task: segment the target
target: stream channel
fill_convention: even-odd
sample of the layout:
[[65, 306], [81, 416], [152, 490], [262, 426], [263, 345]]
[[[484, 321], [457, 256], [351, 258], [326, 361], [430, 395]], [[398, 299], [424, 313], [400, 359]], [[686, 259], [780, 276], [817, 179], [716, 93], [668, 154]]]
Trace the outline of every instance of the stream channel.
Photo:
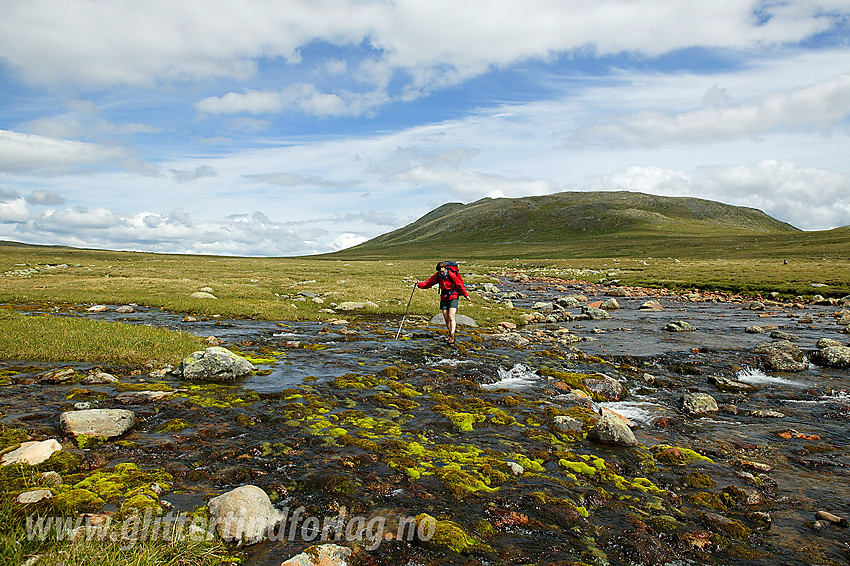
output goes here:
[[[426, 320], [409, 319], [401, 340], [394, 340], [399, 320], [358, 315], [347, 324], [204, 320], [184, 323], [184, 316], [140, 307], [132, 314], [61, 313], [161, 326], [216, 337], [243, 354], [264, 360], [258, 373], [228, 384], [184, 382], [174, 375], [102, 366], [137, 390], [150, 384], [174, 394], [152, 403], [118, 404], [113, 385], [39, 384], [37, 374], [63, 366], [6, 360], [0, 369], [17, 370], [0, 397], [2, 423], [26, 428], [34, 438], [58, 438], [70, 449], [77, 450], [58, 430], [58, 415], [82, 400], [102, 408], [130, 408], [139, 422], [121, 441], [77, 451], [100, 467], [131, 461], [146, 469], [162, 468], [174, 477], [171, 491], [162, 495], [177, 511], [188, 512], [204, 506], [210, 497], [249, 483], [263, 488], [281, 511], [304, 507], [304, 515], [385, 517], [387, 536], [375, 549], [363, 541], [339, 540], [357, 550], [361, 564], [411, 565], [464, 564], [759, 564], [846, 564], [850, 558], [850, 529], [815, 520], [817, 510], [850, 517], [848, 371], [817, 367], [794, 373], [768, 373], [753, 349], [771, 337], [744, 332], [748, 326], [770, 324], [793, 335], [803, 352], [812, 352], [821, 337], [847, 342], [833, 316], [840, 307], [769, 303], [764, 311], [746, 310], [747, 301], [699, 299], [632, 289], [608, 319], [527, 325], [515, 331], [530, 343], [518, 347], [477, 329], [460, 328], [457, 346], [449, 346]], [[590, 302], [606, 298], [604, 287], [578, 282], [536, 280], [520, 283], [503, 278], [499, 288], [527, 295], [513, 304], [523, 308], [564, 295], [585, 294]], [[584, 438], [603, 407], [630, 419], [639, 447], [600, 444]], [[277, 565], [316, 542], [294, 537], [244, 547], [244, 565]], [[399, 519], [426, 514], [444, 522], [439, 540], [392, 540]], [[628, 391], [622, 399], [587, 401], [569, 391], [600, 375], [615, 379]], [[694, 417], [682, 411], [684, 393], [705, 392], [716, 399], [720, 412]], [[559, 414], [581, 421], [582, 431], [564, 432], [553, 424]], [[694, 325], [693, 332], [666, 332], [664, 325], [679, 319]], [[712, 377], [724, 377], [749, 390], [739, 391], [712, 384]], [[650, 313], [637, 308], [649, 298], [658, 300], [665, 309]], [[81, 375], [94, 368], [94, 364], [70, 364]], [[114, 512], [121, 502], [103, 508]]]

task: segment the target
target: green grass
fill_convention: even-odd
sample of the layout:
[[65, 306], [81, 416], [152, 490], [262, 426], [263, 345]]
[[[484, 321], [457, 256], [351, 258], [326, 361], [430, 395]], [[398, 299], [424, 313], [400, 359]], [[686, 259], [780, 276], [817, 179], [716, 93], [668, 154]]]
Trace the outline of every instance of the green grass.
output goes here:
[[0, 359], [11, 359], [39, 361], [84, 361], [134, 365], [176, 363], [192, 352], [206, 347], [203, 339], [183, 332], [176, 332], [165, 329], [121, 323], [52, 316], [26, 316], [6, 309], [0, 311]]
[[232, 561], [221, 541], [191, 540], [190, 536], [179, 540], [140, 541], [132, 546], [108, 539], [86, 541], [84, 536], [74, 541], [57, 541], [55, 537], [42, 541], [28, 538], [25, 509], [14, 502], [10, 497], [3, 495], [0, 499], [0, 523], [3, 527], [0, 531], [0, 566], [19, 566], [31, 556], [39, 555], [38, 566], [74, 565], [79, 566], [138, 566], [147, 565], [190, 566], [212, 566]]

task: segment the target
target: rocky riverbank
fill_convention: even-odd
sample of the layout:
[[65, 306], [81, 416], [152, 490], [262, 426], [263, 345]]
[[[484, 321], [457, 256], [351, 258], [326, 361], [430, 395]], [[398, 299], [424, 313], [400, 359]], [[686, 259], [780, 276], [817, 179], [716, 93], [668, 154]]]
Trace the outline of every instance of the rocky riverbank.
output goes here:
[[[74, 364], [66, 369], [6, 360], [1, 366], [6, 383], [0, 405], [7, 449], [25, 441], [44, 441], [45, 461], [3, 466], [5, 487], [32, 513], [81, 512], [123, 520], [137, 513], [155, 516], [192, 512], [196, 528], [247, 543], [240, 551], [247, 564], [279, 564], [307, 551], [299, 560], [370, 564], [659, 564], [681, 561], [714, 564], [842, 564], [847, 562], [850, 537], [841, 519], [850, 516], [847, 369], [844, 304], [788, 302], [709, 293], [682, 293], [504, 274], [499, 288], [480, 288], [483, 297], [535, 310], [523, 328], [506, 321], [498, 330], [465, 327], [455, 348], [440, 341], [437, 327], [415, 317], [399, 342], [394, 339], [399, 321], [348, 315], [340, 324], [189, 321], [137, 307], [133, 317], [216, 337], [254, 368], [223, 382], [217, 370], [199, 371], [200, 354], [180, 367], [126, 368]], [[230, 508], [220, 497], [235, 492], [259, 518], [254, 527], [233, 532], [215, 528]], [[20, 467], [38, 475], [37, 485], [20, 483]], [[91, 418], [109, 429], [91, 428]]]

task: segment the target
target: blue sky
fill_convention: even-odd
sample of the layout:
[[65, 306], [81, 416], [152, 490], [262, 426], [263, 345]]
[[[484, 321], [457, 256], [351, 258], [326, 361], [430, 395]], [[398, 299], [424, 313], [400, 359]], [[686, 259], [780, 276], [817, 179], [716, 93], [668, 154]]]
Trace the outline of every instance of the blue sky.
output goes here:
[[693, 196], [757, 208], [805, 230], [850, 225], [850, 3], [846, 0], [667, 0], [409, 1], [61, 0], [0, 1], [0, 238], [33, 243], [169, 252], [277, 256], [326, 252], [352, 245], [408, 223], [445, 202], [545, 194], [562, 191], [631, 190], [670, 196]]

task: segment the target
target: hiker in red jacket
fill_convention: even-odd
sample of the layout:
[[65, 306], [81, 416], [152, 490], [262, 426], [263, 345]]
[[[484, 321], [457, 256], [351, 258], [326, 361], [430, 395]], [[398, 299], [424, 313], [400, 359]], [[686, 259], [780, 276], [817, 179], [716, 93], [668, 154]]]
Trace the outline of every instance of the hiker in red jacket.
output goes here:
[[417, 283], [419, 288], [424, 289], [429, 288], [438, 283], [440, 291], [440, 307], [443, 313], [448, 331], [447, 341], [451, 344], [455, 343], [456, 317], [459, 301], [459, 295], [463, 295], [467, 300], [471, 300], [457, 268], [457, 264], [453, 262], [441, 262], [436, 265], [436, 273], [426, 281]]

